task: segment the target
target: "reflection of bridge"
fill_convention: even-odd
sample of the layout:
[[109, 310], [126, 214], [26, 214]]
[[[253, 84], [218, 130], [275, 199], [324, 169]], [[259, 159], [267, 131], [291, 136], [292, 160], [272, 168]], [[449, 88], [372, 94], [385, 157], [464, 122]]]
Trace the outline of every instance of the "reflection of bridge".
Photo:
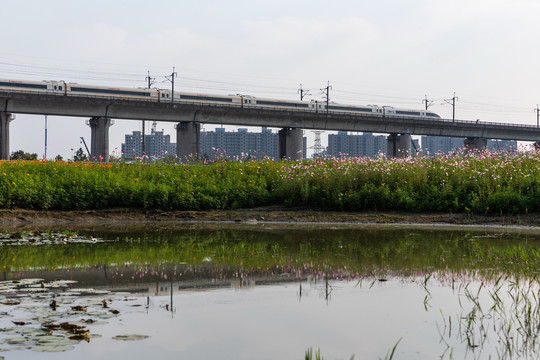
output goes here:
[[[83, 271], [64, 271], [60, 270], [52, 271], [25, 272], [25, 278], [38, 278], [50, 281], [61, 279], [67, 279], [76, 281], [75, 288], [93, 288], [99, 290], [106, 290], [118, 292], [128, 292], [152, 295], [169, 295], [177, 291], [225, 288], [246, 289], [264, 285], [272, 285], [305, 281], [313, 276], [305, 276], [297, 277], [294, 273], [272, 274], [243, 274], [244, 278], [234, 277], [232, 272], [225, 278], [217, 279], [212, 267], [201, 265], [195, 271], [181, 272], [174, 276], [175, 271], [170, 269], [156, 270], [153, 275], [149, 274], [141, 276], [142, 272], [134, 268], [126, 267], [111, 269], [107, 267], [99, 268], [90, 268]], [[3, 280], [16, 280], [21, 278], [10, 278], [6, 272]]]
[[177, 155], [182, 157], [198, 153], [200, 148], [199, 137], [201, 124], [207, 123], [214, 124], [273, 127], [280, 128], [279, 137], [280, 157], [285, 158], [297, 159], [301, 157], [303, 129], [388, 133], [389, 155], [399, 156], [410, 153], [411, 135], [443, 136], [464, 137], [466, 146], [477, 148], [485, 147], [487, 139], [500, 139], [530, 141], [540, 141], [540, 129], [536, 126], [438, 119], [409, 118], [400, 116], [384, 115], [372, 115], [334, 112], [326, 113], [317, 113], [310, 111], [273, 108], [242, 107], [227, 105], [213, 105], [187, 102], [167, 103], [160, 102], [86, 96], [65, 96], [30, 93], [19, 91], [1, 91], [0, 96], [0, 159], [8, 158], [10, 154], [9, 145], [9, 124], [14, 113], [82, 117], [90, 118], [89, 124], [91, 128], [91, 153], [94, 158], [102, 157], [107, 162], [109, 154], [109, 129], [112, 119], [126, 119], [177, 122]]

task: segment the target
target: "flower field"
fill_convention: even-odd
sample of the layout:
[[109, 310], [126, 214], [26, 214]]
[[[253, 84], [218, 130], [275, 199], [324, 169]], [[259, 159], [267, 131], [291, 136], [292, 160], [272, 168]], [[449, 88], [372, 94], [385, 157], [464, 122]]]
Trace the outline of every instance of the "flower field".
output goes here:
[[335, 211], [388, 211], [495, 214], [525, 214], [540, 211], [540, 154], [536, 152], [516, 152], [511, 154], [499, 153], [455, 154], [451, 156], [422, 157], [393, 159], [382, 157], [376, 159], [364, 158], [333, 158], [312, 160], [275, 162], [266, 160], [227, 161], [222, 160], [206, 164], [191, 162], [186, 164], [174, 163], [107, 163], [28, 161], [0, 161], [0, 207], [45, 210], [75, 210], [128, 207], [169, 210], [190, 210], [233, 209], [272, 205], [281, 205]]

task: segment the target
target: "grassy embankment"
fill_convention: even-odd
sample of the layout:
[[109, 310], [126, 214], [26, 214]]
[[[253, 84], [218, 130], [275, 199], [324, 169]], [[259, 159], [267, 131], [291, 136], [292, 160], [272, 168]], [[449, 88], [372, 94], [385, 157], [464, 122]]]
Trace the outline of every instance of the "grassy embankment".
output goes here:
[[536, 152], [507, 154], [488, 153], [429, 158], [379, 159], [356, 158], [290, 162], [254, 161], [219, 161], [206, 165], [194, 163], [186, 164], [131, 164], [119, 163], [109, 164], [18, 161], [0, 163], [0, 208], [16, 208], [42, 210], [76, 210], [122, 207], [169, 210], [235, 209], [273, 205], [279, 205], [341, 211], [388, 211], [496, 214], [526, 214], [540, 211], [540, 156]]

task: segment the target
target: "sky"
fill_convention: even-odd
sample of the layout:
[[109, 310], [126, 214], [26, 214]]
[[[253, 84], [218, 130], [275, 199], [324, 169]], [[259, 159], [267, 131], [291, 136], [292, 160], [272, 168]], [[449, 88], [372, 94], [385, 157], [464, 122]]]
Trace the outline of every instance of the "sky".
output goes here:
[[[332, 0], [274, 0], [270, 2], [235, 0], [164, 0], [157, 2], [134, 0], [102, 0], [84, 1], [62, 0], [26, 0], [22, 1], [4, 1], [0, 30], [3, 34], [0, 52], [0, 78], [27, 80], [61, 80], [83, 84], [126, 87], [146, 87], [148, 72], [155, 81], [153, 87], [170, 88], [172, 84], [166, 77], [176, 71], [175, 91], [217, 94], [243, 94], [276, 99], [299, 99], [298, 89], [310, 90], [305, 99], [323, 99], [321, 89], [330, 84], [330, 100], [338, 103], [358, 105], [374, 104], [412, 109], [424, 109], [426, 96], [431, 105], [429, 109], [446, 118], [452, 118], [452, 106], [446, 101], [456, 96], [455, 119], [513, 123], [533, 125], [537, 120], [536, 108], [540, 98], [536, 90], [540, 81], [540, 47], [535, 43], [540, 32], [540, 2], [536, 0], [463, 0], [444, 1], [422, 0]], [[80, 137], [90, 143], [90, 129], [83, 118], [49, 116], [47, 120], [47, 158], [59, 155], [69, 159], [82, 146]], [[42, 159], [45, 149], [45, 117], [18, 114], [10, 126], [10, 150], [36, 153]], [[141, 121], [116, 120], [110, 131], [110, 154], [119, 155], [125, 134], [141, 130]], [[159, 122], [156, 127], [175, 138], [174, 123]], [[312, 147], [314, 135], [311, 131], [304, 131]], [[213, 130], [216, 125], [205, 125], [202, 130]], [[151, 122], [146, 122], [146, 132], [150, 132]], [[326, 144], [326, 133], [321, 141]]]

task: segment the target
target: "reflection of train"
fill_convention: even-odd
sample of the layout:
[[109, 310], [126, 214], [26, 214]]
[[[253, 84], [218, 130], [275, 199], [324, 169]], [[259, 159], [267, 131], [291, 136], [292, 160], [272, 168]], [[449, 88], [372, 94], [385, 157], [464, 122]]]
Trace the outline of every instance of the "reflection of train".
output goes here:
[[[415, 117], [438, 119], [440, 115], [424, 110], [417, 110], [401, 109], [390, 107], [383, 107], [372, 105], [363, 106], [345, 105], [330, 103], [327, 110], [326, 102], [320, 102], [313, 100], [309, 102], [269, 99], [260, 98], [244, 95], [212, 95], [178, 92], [174, 92], [174, 102], [197, 103], [212, 105], [217, 105], [221, 104], [242, 107], [269, 107], [277, 109], [323, 112], [371, 114], [382, 116], [386, 114], [394, 116]], [[171, 89], [116, 88], [77, 84], [60, 81], [44, 81], [40, 82], [7, 80], [0, 79], [0, 90], [14, 90], [45, 93], [67, 96], [76, 96], [80, 95], [100, 97], [110, 97], [165, 102], [173, 101]]]

